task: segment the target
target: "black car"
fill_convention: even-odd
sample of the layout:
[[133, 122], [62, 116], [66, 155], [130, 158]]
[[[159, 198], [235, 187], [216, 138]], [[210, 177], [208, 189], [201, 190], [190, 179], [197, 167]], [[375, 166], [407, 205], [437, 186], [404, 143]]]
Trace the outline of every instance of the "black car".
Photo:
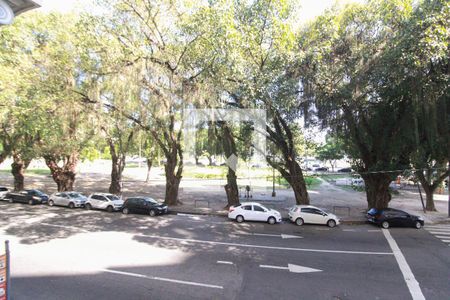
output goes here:
[[345, 173], [351, 173], [352, 171], [352, 169], [350, 168], [342, 168], [338, 170], [338, 172]]
[[147, 214], [151, 216], [154, 216], [166, 213], [169, 211], [167, 205], [162, 204], [153, 199], [149, 197], [131, 197], [127, 198], [123, 205], [122, 212], [125, 214], [132, 213]]
[[8, 199], [10, 203], [18, 202], [21, 203], [26, 203], [31, 205], [47, 203], [48, 201], [48, 195], [40, 191], [35, 189], [30, 189], [32, 190], [25, 190], [14, 192], [10, 192], [5, 195], [5, 199]]
[[367, 213], [367, 220], [372, 223], [376, 224], [386, 229], [392, 226], [405, 227], [414, 227], [420, 229], [424, 224], [424, 220], [422, 217], [409, 214], [406, 212], [400, 210], [389, 208], [378, 210], [372, 207]]

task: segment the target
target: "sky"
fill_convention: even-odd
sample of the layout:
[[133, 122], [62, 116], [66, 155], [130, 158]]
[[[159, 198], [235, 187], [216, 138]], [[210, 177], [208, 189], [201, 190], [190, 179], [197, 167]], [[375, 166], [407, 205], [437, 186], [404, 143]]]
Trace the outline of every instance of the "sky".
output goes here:
[[[300, 20], [304, 21], [308, 21], [321, 14], [325, 9], [330, 8], [333, 4], [337, 2], [341, 3], [356, 2], [361, 2], [364, 0], [301, 0], [302, 7], [300, 11]], [[54, 11], [63, 12], [68, 12], [72, 10], [79, 10], [88, 7], [91, 0], [41, 0], [42, 4], [41, 10], [48, 12]]]

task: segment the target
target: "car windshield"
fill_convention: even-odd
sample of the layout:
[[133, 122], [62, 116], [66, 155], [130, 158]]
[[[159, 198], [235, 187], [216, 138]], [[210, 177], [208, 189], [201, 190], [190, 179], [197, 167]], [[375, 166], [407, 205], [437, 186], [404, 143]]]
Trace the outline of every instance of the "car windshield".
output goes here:
[[371, 208], [367, 213], [370, 215], [374, 215], [377, 214], [377, 209], [375, 208]]
[[33, 195], [36, 195], [40, 196], [44, 195], [44, 193], [38, 190], [30, 190], [29, 193]]
[[118, 196], [114, 195], [107, 195], [106, 197], [111, 201], [120, 200], [120, 198]]
[[145, 197], [147, 198], [144, 198], [144, 200], [153, 204], [158, 204], [158, 202], [154, 199], [149, 197]]
[[72, 193], [68, 193], [69, 197], [72, 198], [86, 198], [83, 194], [74, 192], [70, 192]]

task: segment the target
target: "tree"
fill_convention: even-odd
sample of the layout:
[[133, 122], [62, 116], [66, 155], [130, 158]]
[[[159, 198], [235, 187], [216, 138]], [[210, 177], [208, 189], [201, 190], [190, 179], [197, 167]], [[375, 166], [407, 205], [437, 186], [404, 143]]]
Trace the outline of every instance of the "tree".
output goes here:
[[322, 145], [318, 147], [317, 152], [317, 158], [322, 161], [326, 162], [328, 161], [332, 167], [332, 171], [334, 171], [336, 164], [336, 160], [344, 159], [343, 142], [338, 138], [327, 135], [325, 144]]
[[[278, 171], [289, 183], [293, 189], [297, 204], [309, 204], [309, 197], [301, 168], [299, 164], [299, 158], [295, 150], [295, 134], [298, 130], [298, 125], [302, 107], [297, 104], [299, 86], [298, 75], [293, 67], [296, 61], [294, 49], [295, 35], [293, 28], [295, 3], [288, 1], [265, 1], [233, 2], [233, 5], [221, 6], [221, 2], [214, 3], [209, 9], [221, 12], [224, 17], [215, 23], [212, 29], [222, 42], [217, 42], [221, 47], [221, 51], [218, 55], [220, 61], [227, 62], [222, 65], [215, 66], [212, 71], [215, 77], [221, 79], [215, 86], [230, 99], [228, 104], [235, 108], [259, 108], [267, 111], [267, 119], [265, 133], [269, 142], [275, 146], [279, 160], [274, 160], [275, 155], [266, 155], [267, 162]], [[266, 149], [254, 149], [264, 154]]]
[[400, 170], [409, 168], [410, 154], [414, 150], [411, 124], [414, 124], [414, 99], [409, 86], [403, 79], [398, 63], [399, 56], [402, 52], [401, 47], [396, 47], [399, 38], [404, 32], [405, 23], [411, 15], [413, 4], [409, 1], [370, 1], [369, 3], [349, 5], [340, 13], [331, 11], [319, 18], [300, 38], [300, 51], [306, 54], [302, 64], [303, 80], [305, 88], [304, 98], [312, 99], [317, 109], [317, 116], [323, 126], [330, 126], [335, 134], [342, 137], [347, 152], [353, 159], [354, 168], [361, 174], [365, 182], [368, 206], [380, 209], [387, 207], [390, 200], [389, 184], [398, 175]]
[[415, 173], [426, 194], [426, 209], [430, 211], [436, 211], [433, 199], [433, 195], [435, 191], [449, 175], [448, 165], [450, 154], [450, 107], [448, 103], [450, 96], [449, 56], [448, 55], [450, 34], [447, 30], [450, 26], [450, 5], [445, 1], [423, 1], [419, 5], [408, 22], [406, 29], [399, 43], [407, 52], [399, 60], [408, 70], [404, 76], [409, 85], [415, 99], [414, 135], [416, 148], [412, 155], [411, 161], [416, 171]]

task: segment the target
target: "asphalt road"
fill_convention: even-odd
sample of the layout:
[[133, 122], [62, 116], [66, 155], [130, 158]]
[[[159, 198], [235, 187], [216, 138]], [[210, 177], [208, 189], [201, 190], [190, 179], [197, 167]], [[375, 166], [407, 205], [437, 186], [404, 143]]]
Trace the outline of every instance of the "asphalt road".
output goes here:
[[[297, 226], [288, 223], [273, 225], [258, 223], [237, 224], [224, 218], [209, 216], [167, 215], [154, 218], [145, 216], [40, 206], [31, 206], [0, 202], [0, 241], [10, 239], [12, 255], [12, 299], [249, 299], [450, 299], [450, 245], [425, 229], [400, 228], [385, 230], [369, 225], [341, 226], [332, 229], [322, 226]], [[450, 225], [441, 225], [438, 232], [450, 232]]]

